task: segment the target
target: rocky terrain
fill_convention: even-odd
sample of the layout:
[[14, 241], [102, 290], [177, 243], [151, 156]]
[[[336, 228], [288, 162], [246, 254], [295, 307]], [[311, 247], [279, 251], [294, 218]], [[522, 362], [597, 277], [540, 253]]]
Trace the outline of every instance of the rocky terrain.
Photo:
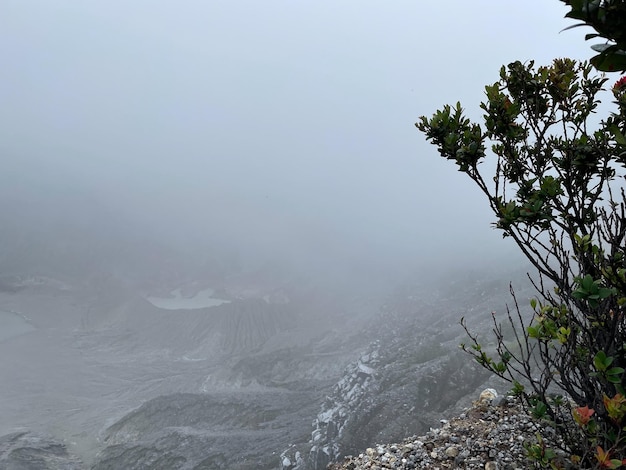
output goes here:
[[[0, 468], [187, 469], [322, 469], [350, 454], [356, 455], [376, 442], [398, 442], [406, 436], [423, 434], [442, 419], [460, 412], [491, 379], [457, 348], [465, 336], [457, 320], [466, 315], [478, 329], [488, 331], [492, 311], [502, 312], [509, 301], [508, 278], [515, 277], [522, 286], [523, 272], [503, 278], [500, 273], [480, 272], [431, 283], [409, 282], [389, 295], [381, 307], [352, 318], [370, 299], [352, 299], [334, 312], [328, 304], [312, 302], [314, 295], [275, 285], [255, 289], [249, 279], [237, 289], [232, 279], [218, 290], [229, 302], [203, 309], [166, 311], [153, 306], [141, 292], [113, 278], [99, 278], [84, 285], [47, 278], [6, 282], [0, 296], [0, 311], [17, 316], [29, 327], [0, 342], [0, 354], [13, 360], [0, 363], [2, 406]], [[321, 316], [315, 309], [330, 309]], [[19, 456], [22, 466], [13, 463]]]
[[526, 447], [538, 445], [536, 434], [540, 429], [544, 438], [542, 444], [554, 450], [557, 456], [565, 464], [566, 454], [559, 449], [562, 444], [546, 424], [531, 419], [516, 399], [504, 396], [499, 397], [494, 389], [485, 389], [474, 404], [452, 420], [441, 419], [441, 427], [430, 429], [425, 435], [409, 437], [397, 444], [377, 445], [366, 449], [357, 456], [346, 457], [343, 462], [330, 465], [330, 470], [401, 469], [456, 469], [521, 470], [534, 467], [536, 463], [528, 459]]

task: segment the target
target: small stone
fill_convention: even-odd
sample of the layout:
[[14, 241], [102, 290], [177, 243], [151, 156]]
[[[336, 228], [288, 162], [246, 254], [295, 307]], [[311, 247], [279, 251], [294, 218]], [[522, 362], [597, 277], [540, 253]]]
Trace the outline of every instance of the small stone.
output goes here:
[[494, 461], [490, 461], [484, 464], [486, 465], [484, 466], [485, 470], [498, 470], [498, 466], [496, 462]]
[[489, 388], [487, 388], [481, 392], [478, 402], [481, 404], [490, 404], [498, 395], [495, 389]]
[[459, 452], [458, 448], [454, 446], [449, 446], [451, 447], [446, 448], [445, 452], [446, 456], [450, 457], [451, 458], [455, 458], [459, 453]]
[[504, 407], [508, 405], [509, 401], [508, 397], [504, 395], [502, 396], [498, 396], [493, 400], [492, 405], [495, 406], [500, 407]]

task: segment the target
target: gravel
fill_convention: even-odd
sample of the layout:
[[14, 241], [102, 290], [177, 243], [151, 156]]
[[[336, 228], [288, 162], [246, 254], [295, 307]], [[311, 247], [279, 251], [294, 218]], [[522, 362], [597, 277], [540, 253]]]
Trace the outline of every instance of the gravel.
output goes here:
[[400, 443], [374, 446], [357, 456], [347, 456], [343, 462], [329, 465], [329, 470], [429, 469], [433, 470], [454, 469], [521, 470], [535, 467], [527, 458], [526, 446], [537, 444], [537, 432], [541, 429], [545, 444], [555, 450], [559, 459], [565, 464], [566, 453], [558, 449], [559, 444], [555, 435], [545, 424], [540, 423], [529, 417], [522, 407], [519, 401], [510, 397], [496, 398], [483, 392], [480, 399], [456, 418], [449, 420], [442, 420], [440, 428], [432, 429], [423, 436], [413, 436]]

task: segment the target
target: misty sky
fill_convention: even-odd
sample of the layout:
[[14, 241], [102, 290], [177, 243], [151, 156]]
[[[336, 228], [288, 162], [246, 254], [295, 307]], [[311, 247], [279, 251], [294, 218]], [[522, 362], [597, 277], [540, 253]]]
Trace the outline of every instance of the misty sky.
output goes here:
[[566, 8], [559, 0], [507, 1], [291, 1], [40, 0], [1, 0], [0, 5], [0, 145], [3, 189], [17, 199], [30, 191], [76, 191], [141, 224], [154, 235], [200, 247], [207, 239], [231, 242], [248, 250], [344, 260], [384, 259], [391, 263], [437, 259], [440, 250], [468, 260], [492, 260], [511, 248], [489, 225], [492, 219], [480, 194], [450, 163], [442, 160], [413, 125], [420, 115], [429, 114], [442, 105], [459, 100], [477, 117], [484, 84], [495, 82], [500, 65], [519, 59], [547, 63], [555, 57], [587, 58], [591, 55], [584, 28], [558, 33], [573, 22], [563, 19]]

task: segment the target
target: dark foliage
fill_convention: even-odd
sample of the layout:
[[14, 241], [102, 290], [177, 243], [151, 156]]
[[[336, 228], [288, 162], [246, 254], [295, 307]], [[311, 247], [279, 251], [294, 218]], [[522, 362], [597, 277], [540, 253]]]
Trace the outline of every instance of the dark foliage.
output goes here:
[[566, 17], [583, 21], [566, 29], [581, 26], [590, 26], [596, 31], [585, 36], [587, 40], [598, 37], [606, 39], [607, 43], [592, 46], [593, 50], [600, 53], [591, 58], [591, 63], [600, 71], [626, 71], [626, 0], [560, 0], [571, 8]]

